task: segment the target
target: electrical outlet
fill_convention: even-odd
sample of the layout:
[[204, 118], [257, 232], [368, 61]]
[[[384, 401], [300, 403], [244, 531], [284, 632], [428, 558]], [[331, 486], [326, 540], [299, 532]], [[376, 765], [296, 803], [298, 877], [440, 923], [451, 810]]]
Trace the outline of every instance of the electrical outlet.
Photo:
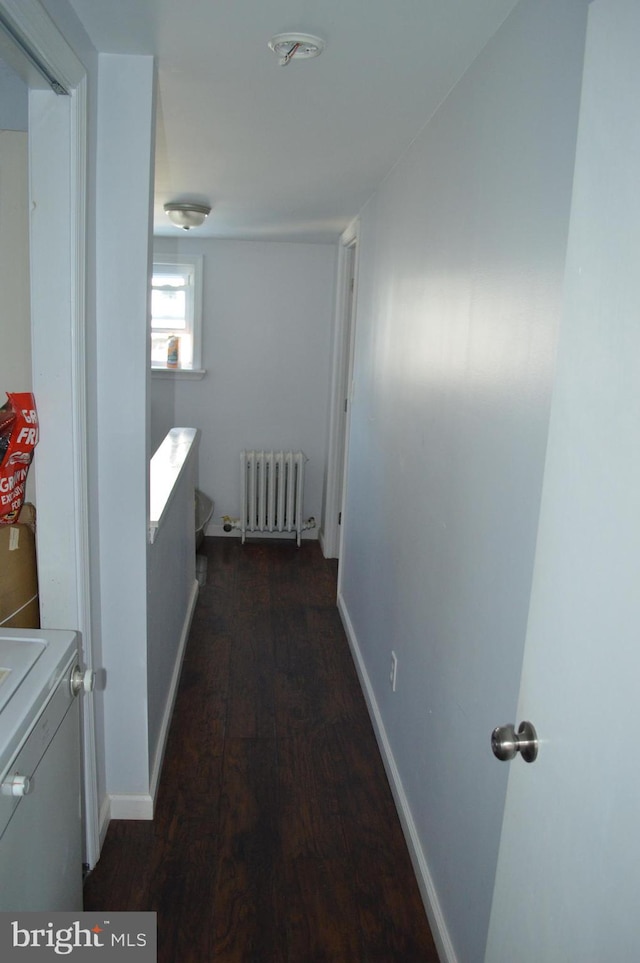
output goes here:
[[396, 654], [392, 650], [391, 655], [391, 665], [389, 677], [390, 684], [393, 692], [397, 691], [396, 690], [397, 672], [397, 666], [398, 662]]

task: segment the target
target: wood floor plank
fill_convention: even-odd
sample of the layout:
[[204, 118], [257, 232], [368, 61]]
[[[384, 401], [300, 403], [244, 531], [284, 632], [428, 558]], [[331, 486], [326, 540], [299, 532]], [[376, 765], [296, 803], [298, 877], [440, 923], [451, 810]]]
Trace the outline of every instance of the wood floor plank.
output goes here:
[[331, 729], [319, 726], [315, 731], [300, 732], [278, 739], [280, 804], [280, 811], [283, 857], [287, 860], [309, 857], [328, 859], [346, 858], [348, 851], [341, 811], [340, 794], [344, 788], [340, 775], [336, 772]]
[[308, 963], [352, 963], [365, 960], [358, 908], [358, 898], [355, 892], [351, 867], [347, 861], [318, 859], [311, 857], [300, 857], [287, 866], [289, 901], [289, 912], [287, 920], [287, 961], [299, 960]]
[[230, 659], [229, 700], [227, 719], [227, 733], [229, 738], [273, 738], [275, 726], [273, 656], [273, 646], [270, 622], [267, 615], [261, 612], [254, 614], [243, 611], [238, 614], [236, 625], [236, 639]]
[[220, 837], [221, 841], [214, 902], [215, 932], [212, 958], [221, 963], [233, 963], [256, 959], [272, 960], [276, 963], [286, 960], [281, 936], [279, 907], [277, 901], [280, 848], [277, 799], [276, 768], [276, 748], [274, 740], [229, 738], [226, 743], [221, 798]]
[[208, 556], [208, 582], [201, 590], [185, 656], [153, 822], [112, 821], [99, 862], [85, 883], [85, 908], [100, 910], [155, 910], [158, 914], [158, 961], [167, 963], [437, 963], [437, 956], [355, 668], [336, 607], [336, 563], [323, 559], [317, 543], [247, 542], [208, 538], [200, 550]]

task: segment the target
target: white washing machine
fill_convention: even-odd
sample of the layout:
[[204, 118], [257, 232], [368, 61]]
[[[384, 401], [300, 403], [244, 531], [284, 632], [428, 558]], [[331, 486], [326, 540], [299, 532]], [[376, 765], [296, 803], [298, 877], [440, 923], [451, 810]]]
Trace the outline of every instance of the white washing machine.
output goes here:
[[90, 676], [82, 672], [78, 662], [79, 635], [71, 631], [27, 630], [1, 630], [0, 635], [0, 911], [78, 911], [82, 909], [82, 820], [81, 811], [79, 694], [91, 685]]

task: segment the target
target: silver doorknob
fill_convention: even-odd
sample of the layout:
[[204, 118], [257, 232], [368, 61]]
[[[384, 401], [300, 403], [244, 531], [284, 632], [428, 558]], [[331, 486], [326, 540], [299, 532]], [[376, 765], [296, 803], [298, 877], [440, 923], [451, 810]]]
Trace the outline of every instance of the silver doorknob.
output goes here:
[[497, 727], [493, 731], [491, 737], [491, 745], [494, 755], [501, 761], [510, 761], [519, 752], [525, 762], [531, 763], [537, 758], [538, 750], [538, 743], [537, 734], [533, 724], [525, 720], [520, 724], [517, 734], [512, 724]]

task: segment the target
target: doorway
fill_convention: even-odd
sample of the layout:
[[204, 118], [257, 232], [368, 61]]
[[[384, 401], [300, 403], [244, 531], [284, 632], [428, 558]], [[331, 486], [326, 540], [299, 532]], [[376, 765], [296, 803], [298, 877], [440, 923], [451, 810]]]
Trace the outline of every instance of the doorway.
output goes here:
[[[39, 413], [40, 435], [35, 464], [35, 497], [38, 513], [38, 559], [42, 628], [69, 628], [81, 631], [83, 660], [88, 668], [92, 667], [88, 502], [85, 343], [85, 201], [87, 125], [85, 69], [37, 0], [23, 0], [20, 5], [0, 0], [0, 54], [28, 87], [29, 200], [32, 384]], [[85, 863], [94, 866], [99, 854], [96, 762], [93, 696], [83, 699]]]
[[327, 467], [327, 481], [322, 542], [323, 554], [328, 558], [340, 558], [344, 496], [346, 481], [350, 411], [353, 395], [353, 368], [356, 320], [357, 285], [358, 225], [356, 221], [341, 237], [338, 257], [337, 288], [331, 397], [331, 419], [329, 429], [329, 447]]

